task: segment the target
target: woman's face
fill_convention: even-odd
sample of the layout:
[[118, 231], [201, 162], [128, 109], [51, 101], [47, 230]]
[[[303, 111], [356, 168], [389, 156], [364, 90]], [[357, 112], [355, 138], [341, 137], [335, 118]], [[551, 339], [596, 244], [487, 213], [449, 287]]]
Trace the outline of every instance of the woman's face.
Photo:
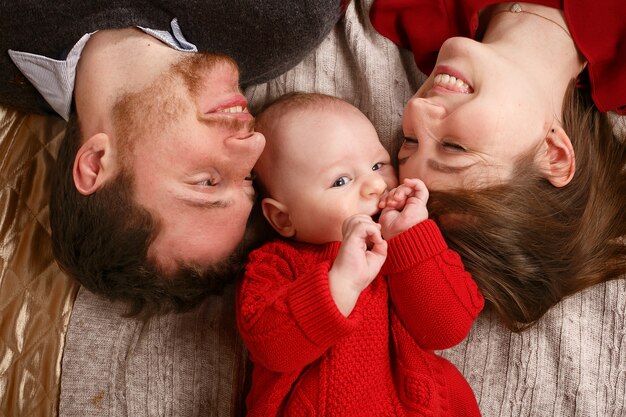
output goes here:
[[403, 114], [403, 128], [405, 140], [399, 153], [399, 178], [416, 177], [422, 179], [429, 188], [442, 190], [451, 188], [479, 186], [509, 180], [516, 158], [536, 148], [545, 136], [555, 118], [550, 97], [532, 71], [526, 69], [523, 62], [517, 62], [515, 54], [496, 50], [488, 44], [483, 44], [467, 38], [450, 38], [442, 45], [434, 71], [408, 103]]

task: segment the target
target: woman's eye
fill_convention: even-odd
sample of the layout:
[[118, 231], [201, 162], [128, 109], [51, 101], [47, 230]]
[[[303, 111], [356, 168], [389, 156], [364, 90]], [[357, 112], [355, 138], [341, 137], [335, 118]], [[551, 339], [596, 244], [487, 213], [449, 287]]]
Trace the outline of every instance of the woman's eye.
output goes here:
[[442, 146], [447, 149], [452, 151], [461, 152], [466, 152], [467, 150], [466, 148], [461, 145], [455, 143], [447, 142], [442, 142]]
[[376, 171], [381, 169], [385, 164], [386, 163], [379, 162], [375, 164], [372, 168], [373, 171]]
[[350, 181], [348, 177], [346, 176], [342, 176], [335, 180], [332, 186], [333, 187], [341, 187], [345, 185]]
[[408, 137], [404, 137], [403, 140], [402, 146], [405, 147], [417, 146], [419, 143], [419, 141], [415, 138]]

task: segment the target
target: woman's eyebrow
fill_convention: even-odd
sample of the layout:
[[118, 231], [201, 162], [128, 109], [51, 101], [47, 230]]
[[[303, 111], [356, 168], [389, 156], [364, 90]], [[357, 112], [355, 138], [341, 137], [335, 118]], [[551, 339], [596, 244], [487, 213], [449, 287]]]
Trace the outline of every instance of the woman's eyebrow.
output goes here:
[[455, 166], [444, 164], [433, 159], [428, 159], [427, 163], [430, 168], [441, 173], [454, 174], [462, 173], [466, 171], [477, 163], [476, 161], [464, 166]]

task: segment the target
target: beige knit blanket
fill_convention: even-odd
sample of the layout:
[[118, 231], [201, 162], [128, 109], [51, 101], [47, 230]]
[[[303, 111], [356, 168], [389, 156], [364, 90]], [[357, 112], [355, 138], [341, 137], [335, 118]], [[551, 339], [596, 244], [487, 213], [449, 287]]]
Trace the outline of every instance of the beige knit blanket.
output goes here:
[[[60, 414], [66, 416], [226, 416], [240, 413], [243, 366], [241, 344], [236, 335], [231, 293], [210, 300], [197, 312], [162, 317], [143, 323], [118, 317], [122, 309], [81, 290], [77, 297], [67, 335], [62, 371]], [[594, 287], [565, 300], [551, 310], [534, 328], [519, 334], [512, 334], [487, 315], [480, 316], [467, 339], [442, 355], [457, 365], [473, 387], [483, 416], [626, 416], [626, 279]], [[401, 135], [401, 116], [404, 105], [424, 78], [416, 69], [410, 53], [401, 50], [373, 31], [367, 16], [370, 0], [352, 0], [345, 17], [318, 49], [292, 70], [270, 83], [249, 88], [246, 92], [253, 110], [272, 98], [289, 91], [319, 91], [343, 97], [357, 106], [373, 121], [385, 146], [394, 154]]]

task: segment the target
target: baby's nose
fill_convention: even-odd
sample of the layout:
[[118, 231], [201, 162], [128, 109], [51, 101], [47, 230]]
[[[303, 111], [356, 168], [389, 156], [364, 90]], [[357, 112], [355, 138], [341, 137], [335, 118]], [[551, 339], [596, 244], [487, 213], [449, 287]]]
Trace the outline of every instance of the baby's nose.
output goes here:
[[364, 183], [362, 190], [362, 194], [366, 197], [380, 197], [384, 193], [387, 188], [387, 184], [381, 175], [372, 172]]

